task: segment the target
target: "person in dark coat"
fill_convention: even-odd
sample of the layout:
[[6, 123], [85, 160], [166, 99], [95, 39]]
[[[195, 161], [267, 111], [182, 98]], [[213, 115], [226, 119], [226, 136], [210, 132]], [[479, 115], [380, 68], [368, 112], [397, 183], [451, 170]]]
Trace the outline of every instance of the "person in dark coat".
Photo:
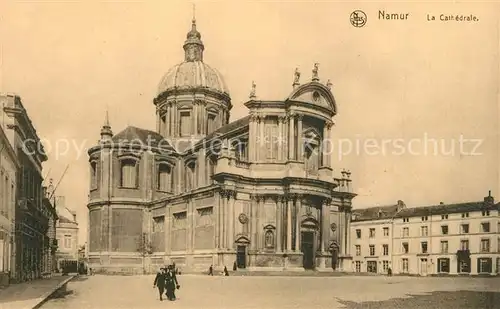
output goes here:
[[226, 266], [224, 266], [224, 276], [229, 276], [229, 274]]
[[175, 269], [172, 265], [168, 267], [166, 274], [166, 292], [167, 296], [170, 301], [174, 301], [176, 300], [175, 289], [179, 289], [180, 287], [175, 273]]
[[163, 268], [161, 268], [159, 272], [157, 274], [155, 278], [153, 287], [154, 287], [158, 288], [160, 300], [161, 301], [163, 300], [162, 296], [164, 292], [165, 288], [166, 279], [165, 274], [165, 269]]
[[213, 266], [211, 265], [210, 264], [209, 271], [208, 275], [213, 276]]

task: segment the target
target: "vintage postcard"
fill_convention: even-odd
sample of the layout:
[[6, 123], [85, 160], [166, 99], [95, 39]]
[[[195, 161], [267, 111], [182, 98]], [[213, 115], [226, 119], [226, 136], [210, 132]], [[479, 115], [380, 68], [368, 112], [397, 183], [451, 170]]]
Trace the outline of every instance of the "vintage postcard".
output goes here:
[[0, 6], [0, 309], [125, 308], [342, 308], [349, 309], [450, 308], [483, 309], [500, 308], [500, 2], [363, 1], [26, 1], [4, 0]]

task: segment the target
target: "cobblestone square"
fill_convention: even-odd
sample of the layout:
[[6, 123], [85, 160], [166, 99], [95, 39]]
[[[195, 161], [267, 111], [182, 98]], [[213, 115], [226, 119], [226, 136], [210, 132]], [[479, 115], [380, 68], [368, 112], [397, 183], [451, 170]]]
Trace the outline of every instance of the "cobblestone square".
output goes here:
[[430, 278], [402, 277], [257, 277], [246, 277], [236, 276], [232, 277], [184, 275], [178, 277], [182, 288], [177, 292], [178, 300], [174, 302], [159, 301], [157, 290], [152, 287], [154, 276], [95, 276], [80, 278], [69, 283], [66, 292], [44, 304], [41, 309], [83, 308], [162, 308], [169, 306], [180, 308], [335, 308], [357, 309], [362, 308], [454, 308], [481, 309], [500, 308], [500, 278]]

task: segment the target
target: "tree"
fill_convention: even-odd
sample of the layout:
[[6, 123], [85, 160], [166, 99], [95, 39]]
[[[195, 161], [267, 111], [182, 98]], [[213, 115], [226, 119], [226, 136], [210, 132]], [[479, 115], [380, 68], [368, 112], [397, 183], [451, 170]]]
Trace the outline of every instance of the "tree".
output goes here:
[[142, 257], [143, 269], [143, 274], [146, 274], [146, 271], [145, 258], [153, 253], [153, 249], [150, 241], [149, 240], [147, 233], [142, 233], [140, 240], [139, 239], [138, 251]]

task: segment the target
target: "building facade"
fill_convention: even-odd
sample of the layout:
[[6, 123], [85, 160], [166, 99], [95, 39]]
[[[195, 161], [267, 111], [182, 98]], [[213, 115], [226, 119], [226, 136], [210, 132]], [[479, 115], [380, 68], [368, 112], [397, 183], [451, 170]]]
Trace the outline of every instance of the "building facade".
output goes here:
[[0, 285], [3, 286], [9, 284], [11, 271], [15, 268], [15, 249], [13, 245], [15, 229], [15, 220], [16, 186], [16, 176], [19, 163], [16, 155], [5, 133], [5, 128], [3, 125], [0, 129]]
[[56, 253], [57, 264], [57, 268], [61, 270], [61, 261], [65, 260], [68, 261], [78, 261], [79, 257], [78, 235], [79, 227], [78, 225], [75, 211], [68, 208], [65, 203], [65, 196], [57, 196], [54, 203], [58, 215], [58, 219], [56, 225], [56, 237], [58, 245]]
[[350, 172], [344, 172], [335, 179], [330, 163], [332, 158], [323, 148], [332, 135], [333, 118], [337, 113], [337, 106], [331, 90], [331, 83], [321, 84], [316, 63], [312, 72], [312, 80], [300, 84], [300, 73], [296, 71], [290, 95], [280, 102], [257, 99], [255, 83], [248, 101], [244, 104], [249, 110], [249, 116], [229, 122], [232, 105], [228, 89], [220, 73], [203, 61], [204, 45], [194, 19], [184, 44], [185, 60], [167, 72], [161, 81], [154, 103], [156, 107], [156, 132], [130, 126], [114, 136], [107, 120], [101, 131], [100, 144], [89, 149], [90, 177], [88, 245], [89, 266], [96, 272], [148, 272], [166, 263], [174, 263], [185, 271], [206, 270], [211, 264], [216, 268], [237, 266], [251, 270], [316, 269], [322, 270], [343, 269], [351, 265], [348, 236], [352, 198]]
[[354, 210], [351, 225], [351, 238], [353, 258], [353, 271], [358, 272], [386, 273], [390, 267], [394, 274], [405, 274], [425, 276], [429, 275], [452, 274], [450, 275], [465, 274], [475, 275], [480, 274], [498, 275], [500, 271], [500, 218], [499, 214], [500, 204], [496, 204], [490, 193], [482, 202], [474, 202], [455, 204], [443, 204], [431, 206], [408, 208], [401, 200], [395, 205]]
[[49, 252], [50, 243], [47, 234], [49, 227], [49, 219], [53, 214], [50, 203], [43, 203], [42, 172], [42, 162], [46, 161], [47, 157], [41, 144], [40, 139], [25, 109], [19, 96], [12, 94], [1, 94], [0, 98], [3, 108], [3, 119], [7, 137], [16, 154], [19, 165], [16, 177], [16, 186], [15, 235], [15, 266], [11, 272], [11, 279], [18, 282], [41, 278], [44, 272], [46, 257]]

